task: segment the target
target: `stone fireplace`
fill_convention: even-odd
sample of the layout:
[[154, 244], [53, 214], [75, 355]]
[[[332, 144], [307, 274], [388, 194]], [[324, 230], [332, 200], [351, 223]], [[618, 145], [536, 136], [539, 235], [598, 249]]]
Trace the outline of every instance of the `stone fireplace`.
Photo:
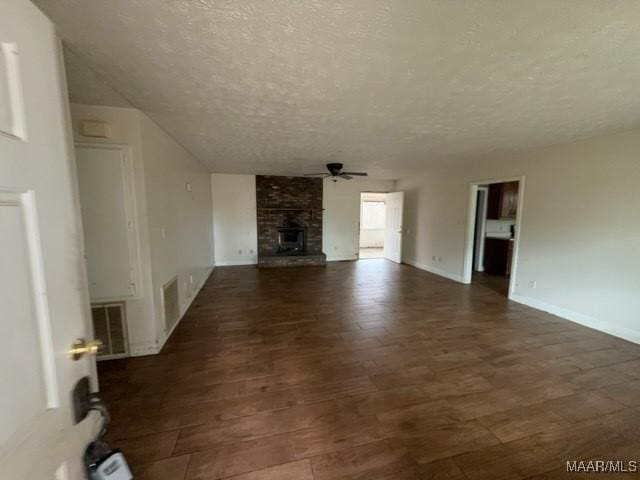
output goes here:
[[257, 223], [258, 235], [258, 265], [262, 267], [308, 265], [324, 265], [327, 259], [322, 251], [322, 200], [323, 184], [322, 179], [301, 177], [269, 176], [256, 176]]

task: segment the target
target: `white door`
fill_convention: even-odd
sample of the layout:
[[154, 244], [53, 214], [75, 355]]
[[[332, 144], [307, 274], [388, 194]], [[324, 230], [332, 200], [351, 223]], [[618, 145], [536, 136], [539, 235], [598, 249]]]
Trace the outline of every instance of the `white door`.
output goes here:
[[66, 353], [75, 339], [89, 336], [89, 308], [75, 172], [69, 133], [64, 79], [61, 75], [60, 46], [56, 40], [53, 24], [32, 4], [25, 0], [3, 0], [0, 9], [0, 170], [0, 476], [3, 480], [78, 480], [82, 478], [81, 457], [97, 420], [92, 416], [77, 425], [72, 421], [71, 391], [77, 380], [88, 375], [95, 379], [95, 364], [86, 357], [75, 363]]
[[401, 263], [402, 247], [402, 231], [403, 209], [403, 192], [394, 192], [386, 194], [385, 230], [384, 241], [384, 257], [397, 263]]

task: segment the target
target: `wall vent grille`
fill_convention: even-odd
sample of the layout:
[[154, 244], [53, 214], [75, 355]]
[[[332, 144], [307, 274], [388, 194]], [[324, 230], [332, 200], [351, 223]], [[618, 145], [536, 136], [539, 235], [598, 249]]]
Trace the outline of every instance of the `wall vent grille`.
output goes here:
[[177, 322], [179, 318], [178, 284], [178, 279], [175, 277], [164, 285], [162, 290], [163, 308], [165, 324], [165, 328], [166, 334], [170, 332]]
[[102, 341], [103, 347], [98, 355], [98, 360], [104, 360], [127, 357], [129, 353], [126, 324], [125, 303], [106, 303], [104, 304], [95, 304], [91, 307], [94, 332], [95, 338]]

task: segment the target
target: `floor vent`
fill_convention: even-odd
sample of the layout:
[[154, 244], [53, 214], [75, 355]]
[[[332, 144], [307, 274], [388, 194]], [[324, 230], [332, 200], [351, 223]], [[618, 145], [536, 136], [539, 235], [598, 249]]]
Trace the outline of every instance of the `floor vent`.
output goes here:
[[177, 277], [175, 277], [164, 285], [162, 291], [163, 306], [165, 325], [165, 332], [170, 332], [177, 322], [179, 318], [178, 286], [178, 281]]
[[126, 323], [125, 307], [124, 303], [107, 303], [91, 305], [92, 317], [95, 338], [103, 342], [103, 347], [98, 355], [98, 359], [103, 360], [128, 357], [128, 345]]

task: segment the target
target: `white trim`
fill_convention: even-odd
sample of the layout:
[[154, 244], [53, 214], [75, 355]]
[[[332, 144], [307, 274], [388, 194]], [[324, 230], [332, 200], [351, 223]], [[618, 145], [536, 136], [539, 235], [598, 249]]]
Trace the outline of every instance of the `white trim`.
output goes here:
[[538, 299], [517, 294], [511, 294], [509, 298], [513, 301], [530, 307], [535, 309], [544, 311], [573, 322], [629, 341], [635, 343], [640, 344], [640, 331], [616, 326], [598, 319], [565, 308], [550, 304]]
[[257, 265], [257, 260], [217, 260], [216, 262], [216, 266], [222, 267], [227, 266], [238, 266], [253, 265]]
[[27, 135], [24, 105], [24, 99], [22, 85], [18, 47], [16, 43], [6, 42], [0, 42], [0, 54], [3, 57], [6, 68], [6, 79], [8, 87], [9, 103], [9, 108], [11, 116], [11, 129], [8, 131], [0, 130], [0, 134], [7, 137], [21, 140], [26, 142], [28, 140]]
[[38, 220], [35, 192], [31, 190], [18, 195], [6, 194], [19, 198], [21, 205], [27, 240], [27, 246], [32, 277], [35, 309], [38, 326], [40, 348], [47, 403], [47, 408], [57, 408], [61, 405], [56, 369], [51, 320], [49, 308], [44, 262]]
[[420, 263], [416, 261], [408, 259], [403, 259], [403, 263], [411, 266], [434, 274], [448, 279], [460, 283], [464, 283], [462, 276], [448, 272], [444, 270], [425, 264]]
[[133, 357], [143, 356], [155, 354], [159, 353], [159, 347], [157, 343], [153, 342], [142, 342], [138, 343], [130, 343], [129, 347], [130, 351], [130, 356]]
[[479, 242], [476, 240], [485, 238], [486, 234], [486, 225], [487, 221], [486, 216], [488, 204], [488, 187], [478, 187], [478, 198], [482, 197], [483, 201], [481, 207], [480, 212], [476, 211], [476, 222], [478, 218], [478, 212], [480, 215], [480, 224], [478, 229], [477, 227], [474, 235], [475, 249], [474, 253], [476, 261], [474, 267], [476, 271], [483, 272], [484, 270], [484, 254], [485, 244], [481, 241]]
[[508, 294], [509, 299], [515, 290], [521, 229], [523, 215], [525, 184], [525, 176], [486, 180], [470, 182], [469, 192], [466, 229], [465, 236], [465, 246], [463, 262], [463, 269], [462, 282], [470, 285], [472, 277], [473, 249], [475, 229], [475, 222], [477, 202], [477, 193], [480, 185], [511, 182], [518, 181], [518, 206], [516, 214], [515, 233]]

